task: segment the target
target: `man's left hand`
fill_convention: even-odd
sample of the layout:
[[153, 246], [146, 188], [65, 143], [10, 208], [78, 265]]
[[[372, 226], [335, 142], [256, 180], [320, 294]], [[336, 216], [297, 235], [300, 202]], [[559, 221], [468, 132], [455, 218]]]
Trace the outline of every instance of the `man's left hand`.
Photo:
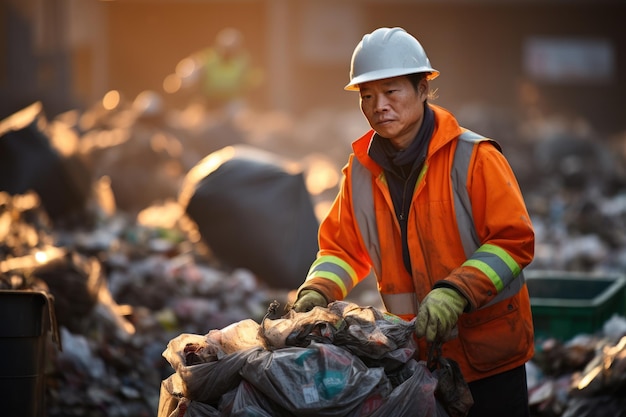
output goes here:
[[426, 336], [427, 342], [442, 341], [446, 341], [452, 338], [453, 332], [460, 315], [464, 310], [468, 302], [467, 299], [454, 289], [445, 287], [443, 288], [436, 288], [429, 292], [422, 302], [419, 308], [415, 325], [415, 332], [418, 337], [422, 337]]

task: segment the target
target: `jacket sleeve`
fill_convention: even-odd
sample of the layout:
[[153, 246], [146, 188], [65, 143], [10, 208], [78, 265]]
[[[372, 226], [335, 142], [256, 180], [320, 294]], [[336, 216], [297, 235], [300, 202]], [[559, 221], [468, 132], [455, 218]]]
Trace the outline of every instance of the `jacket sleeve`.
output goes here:
[[439, 282], [436, 286], [450, 285], [458, 289], [468, 298], [470, 311], [481, 307], [488, 303], [507, 286], [513, 284], [519, 277], [520, 271], [532, 261], [534, 254], [534, 230], [522, 194], [514, 174], [504, 155], [490, 143], [480, 143], [475, 148], [470, 165], [467, 186], [471, 202], [475, 228], [480, 241], [480, 246], [469, 259], [453, 271], [443, 282]]
[[363, 246], [353, 210], [350, 171], [351, 159], [343, 169], [343, 178], [339, 192], [326, 216], [321, 222], [318, 236], [319, 246], [319, 252], [307, 275], [305, 282], [300, 287], [298, 292], [307, 289], [313, 289], [322, 293], [329, 302], [344, 299], [347, 295], [369, 272], [371, 267], [369, 257]]

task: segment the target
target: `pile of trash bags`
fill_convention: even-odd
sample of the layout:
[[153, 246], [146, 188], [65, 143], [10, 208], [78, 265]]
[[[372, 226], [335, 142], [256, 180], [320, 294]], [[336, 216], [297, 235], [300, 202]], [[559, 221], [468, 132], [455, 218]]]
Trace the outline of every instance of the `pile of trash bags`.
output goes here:
[[454, 362], [445, 358], [439, 358], [440, 365], [431, 370], [424, 361], [417, 361], [413, 358], [416, 347], [413, 340], [414, 321], [406, 321], [372, 307], [361, 307], [351, 302], [335, 301], [326, 308], [316, 307], [309, 312], [299, 313], [290, 310], [284, 316], [272, 319], [272, 315], [276, 315], [277, 303], [272, 303], [267, 314], [260, 324], [252, 320], [243, 320], [221, 329], [214, 329], [204, 335], [182, 334], [171, 340], [163, 354], [175, 372], [162, 382], [158, 417], [191, 416], [256, 416], [279, 417], [304, 416], [341, 417], [345, 416], [448, 417], [465, 416], [473, 402], [467, 386]]

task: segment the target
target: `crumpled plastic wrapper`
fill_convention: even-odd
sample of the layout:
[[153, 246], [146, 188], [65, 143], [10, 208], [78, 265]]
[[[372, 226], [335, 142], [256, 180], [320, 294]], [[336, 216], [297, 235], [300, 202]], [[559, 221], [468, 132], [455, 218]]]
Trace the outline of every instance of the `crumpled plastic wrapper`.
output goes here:
[[299, 313], [291, 310], [281, 318], [274, 320], [264, 319], [261, 325], [261, 334], [266, 348], [271, 350], [292, 346], [307, 346], [312, 342], [332, 343], [348, 350], [359, 357], [367, 363], [375, 363], [392, 368], [405, 363], [414, 355], [417, 346], [414, 342], [414, 321], [407, 321], [373, 307], [362, 307], [354, 303], [345, 301], [336, 301], [325, 307], [315, 307], [310, 312]]

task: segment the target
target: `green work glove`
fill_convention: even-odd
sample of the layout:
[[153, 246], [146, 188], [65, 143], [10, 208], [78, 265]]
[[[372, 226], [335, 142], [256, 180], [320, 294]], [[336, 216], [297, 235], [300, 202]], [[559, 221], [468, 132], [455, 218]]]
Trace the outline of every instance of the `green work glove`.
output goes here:
[[326, 299], [322, 294], [317, 291], [313, 290], [303, 290], [299, 295], [292, 308], [295, 312], [307, 312], [311, 310], [317, 306], [323, 307], [327, 307], [328, 303]]
[[452, 338], [453, 332], [460, 315], [464, 310], [468, 302], [467, 299], [454, 289], [446, 287], [434, 289], [425, 297], [420, 306], [416, 319], [415, 328], [415, 332], [418, 337], [426, 336], [427, 342], [446, 341]]

